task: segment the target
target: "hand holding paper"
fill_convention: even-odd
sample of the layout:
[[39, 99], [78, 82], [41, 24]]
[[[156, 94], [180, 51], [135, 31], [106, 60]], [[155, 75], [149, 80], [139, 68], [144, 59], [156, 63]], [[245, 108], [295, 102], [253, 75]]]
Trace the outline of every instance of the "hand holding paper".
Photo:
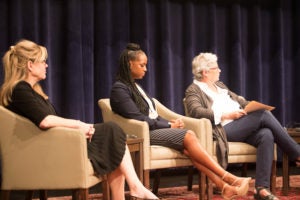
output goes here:
[[251, 101], [244, 109], [247, 113], [254, 112], [252, 111], [262, 110], [262, 109], [271, 111], [271, 110], [275, 109], [275, 107], [260, 103], [260, 102], [255, 101]]

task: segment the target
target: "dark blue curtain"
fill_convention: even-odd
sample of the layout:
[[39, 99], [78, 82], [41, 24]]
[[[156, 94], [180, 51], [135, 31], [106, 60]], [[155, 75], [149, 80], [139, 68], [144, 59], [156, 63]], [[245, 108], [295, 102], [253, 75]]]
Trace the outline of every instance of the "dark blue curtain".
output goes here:
[[[147, 54], [149, 59], [147, 76], [140, 82], [148, 92], [174, 111], [183, 114], [182, 100], [186, 87], [192, 82], [191, 61], [194, 56], [201, 52], [212, 52], [218, 55], [220, 68], [222, 69], [221, 78], [232, 90], [244, 96], [250, 100], [256, 100], [275, 106], [274, 114], [285, 125], [292, 121], [300, 121], [300, 78], [300, 38], [300, 1], [296, 0], [93, 0], [0, 0], [0, 53], [2, 58], [5, 51], [14, 43], [23, 38], [32, 40], [47, 47], [49, 54], [47, 79], [42, 83], [61, 116], [99, 123], [102, 119], [97, 103], [98, 99], [109, 97], [110, 91], [118, 65], [118, 59], [121, 51], [128, 42], [135, 42], [140, 44]], [[0, 84], [3, 79], [3, 71], [1, 62], [0, 77]]]

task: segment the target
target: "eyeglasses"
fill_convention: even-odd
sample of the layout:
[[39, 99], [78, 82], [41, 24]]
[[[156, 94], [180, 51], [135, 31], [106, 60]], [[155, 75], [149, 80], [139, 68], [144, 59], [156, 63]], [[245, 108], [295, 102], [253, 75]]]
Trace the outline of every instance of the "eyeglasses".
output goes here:
[[210, 67], [209, 70], [216, 70], [216, 69], [220, 70], [220, 68], [218, 67]]
[[40, 60], [28, 59], [34, 63], [37, 63], [46, 64], [47, 60]]

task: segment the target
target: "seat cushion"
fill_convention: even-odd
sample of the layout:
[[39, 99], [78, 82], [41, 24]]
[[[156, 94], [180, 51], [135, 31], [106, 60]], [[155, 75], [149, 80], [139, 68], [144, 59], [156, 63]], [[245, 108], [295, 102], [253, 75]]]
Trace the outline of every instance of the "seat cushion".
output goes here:
[[161, 146], [155, 145], [151, 145], [150, 148], [150, 152], [151, 160], [160, 160], [171, 159], [180, 158], [184, 158], [188, 159], [184, 154], [180, 152], [173, 149]]
[[[253, 146], [246, 143], [240, 142], [228, 142], [229, 150], [229, 156], [234, 155], [256, 155], [256, 148]], [[214, 142], [213, 155], [216, 155], [216, 142]]]
[[227, 143], [229, 144], [229, 155], [256, 155], [256, 148], [253, 146], [245, 143], [239, 142], [231, 142]]
[[[228, 163], [251, 163], [256, 162], [256, 149], [254, 146], [241, 142], [228, 142], [229, 148]], [[217, 160], [216, 155], [216, 144], [214, 141], [213, 156], [215, 160]]]

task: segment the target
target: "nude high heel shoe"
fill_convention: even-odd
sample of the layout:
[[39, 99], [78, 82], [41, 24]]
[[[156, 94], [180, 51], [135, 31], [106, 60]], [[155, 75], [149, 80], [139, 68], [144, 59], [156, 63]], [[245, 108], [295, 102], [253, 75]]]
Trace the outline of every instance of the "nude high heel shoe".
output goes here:
[[[230, 185], [235, 187], [236, 189], [236, 193], [238, 193], [230, 197], [228, 197], [224, 196], [224, 189], [229, 186], [226, 182], [222, 189], [222, 193], [221, 193], [224, 199], [233, 199], [239, 196], [243, 196], [246, 195], [249, 189], [249, 183], [251, 179], [251, 177], [246, 177], [248, 178], [236, 178]], [[225, 177], [230, 173], [226, 172], [222, 177], [223, 182], [225, 178]], [[243, 179], [241, 183], [239, 185], [237, 184], [239, 180], [240, 180]]]
[[226, 183], [225, 183], [222, 189], [222, 190], [221, 194], [224, 199], [227, 200], [231, 200], [241, 196], [243, 196], [247, 194], [249, 188], [249, 184], [248, 183], [246, 184], [242, 183], [244, 184], [240, 184], [242, 185], [238, 187], [239, 186], [233, 186], [236, 190], [236, 194], [234, 194], [230, 196], [225, 196], [224, 193], [226, 187], [231, 187]]

